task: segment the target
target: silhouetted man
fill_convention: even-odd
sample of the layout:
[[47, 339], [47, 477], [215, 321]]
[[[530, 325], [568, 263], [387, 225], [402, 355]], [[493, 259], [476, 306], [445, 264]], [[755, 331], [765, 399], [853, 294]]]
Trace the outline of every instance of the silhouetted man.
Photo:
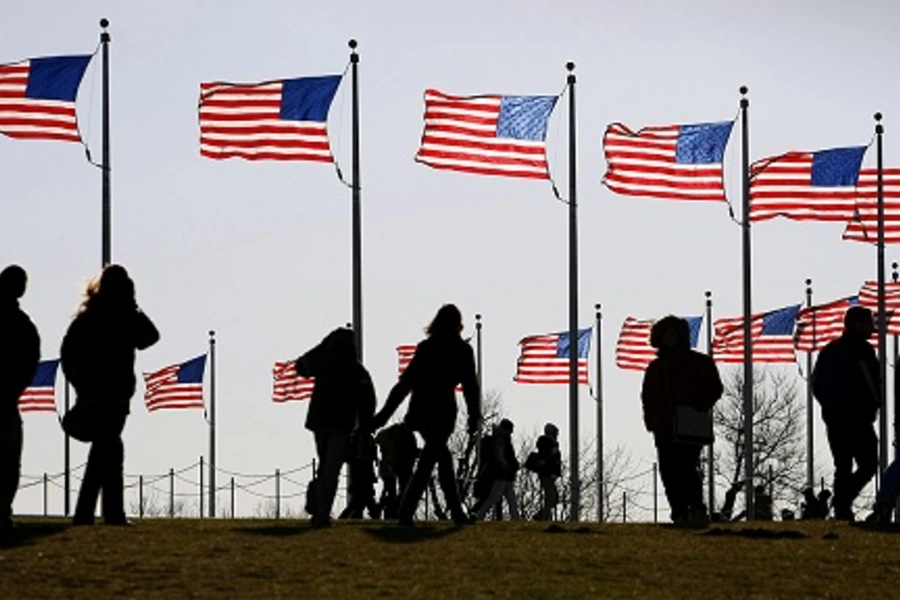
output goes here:
[[[868, 340], [874, 329], [872, 311], [856, 305], [847, 311], [844, 321], [844, 331], [841, 337], [825, 346], [818, 359], [813, 374], [813, 392], [820, 404], [835, 467], [833, 508], [837, 519], [853, 521], [852, 502], [876, 472], [878, 463], [877, 447], [878, 442], [873, 426], [880, 404], [880, 385], [879, 364], [873, 348]], [[854, 460], [858, 470], [853, 471]]]
[[29, 318], [19, 307], [19, 300], [25, 293], [27, 282], [26, 271], [17, 265], [10, 265], [0, 272], [0, 530], [12, 527], [12, 504], [19, 484], [23, 435], [22, 422], [18, 407], [19, 397], [32, 381], [40, 356], [40, 341], [37, 330]]

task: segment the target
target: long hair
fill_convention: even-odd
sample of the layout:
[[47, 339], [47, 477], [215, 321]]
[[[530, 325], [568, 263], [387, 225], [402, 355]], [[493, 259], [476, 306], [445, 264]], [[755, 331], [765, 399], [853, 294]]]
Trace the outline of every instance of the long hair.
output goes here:
[[459, 336], [463, 328], [462, 321], [462, 315], [459, 309], [453, 304], [448, 303], [442, 306], [438, 311], [430, 323], [425, 329], [425, 333], [430, 337], [455, 336]]
[[113, 264], [104, 268], [99, 278], [91, 281], [86, 285], [85, 296], [77, 312], [81, 313], [101, 305], [116, 308], [131, 308], [136, 306], [135, 287], [126, 269], [122, 265]]

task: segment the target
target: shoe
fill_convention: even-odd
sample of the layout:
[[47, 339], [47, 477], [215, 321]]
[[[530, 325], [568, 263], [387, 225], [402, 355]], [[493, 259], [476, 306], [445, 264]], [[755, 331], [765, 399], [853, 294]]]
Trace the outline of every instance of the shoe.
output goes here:
[[6, 517], [1, 519], [0, 520], [0, 531], [8, 531], [14, 528], [15, 524], [11, 517]]
[[94, 525], [95, 521], [93, 516], [83, 516], [75, 515], [72, 521], [72, 525], [77, 526], [90, 526]]
[[310, 520], [310, 524], [312, 528], [317, 529], [329, 528], [333, 525], [332, 521], [330, 517], [318, 518], [320, 517], [314, 517]]
[[104, 518], [104, 525], [112, 526], [129, 527], [134, 526], [133, 522], [124, 517], [119, 517], [115, 518]]
[[868, 523], [879, 524], [888, 524], [892, 522], [893, 512], [893, 507], [888, 504], [876, 502], [872, 513], [864, 521]]

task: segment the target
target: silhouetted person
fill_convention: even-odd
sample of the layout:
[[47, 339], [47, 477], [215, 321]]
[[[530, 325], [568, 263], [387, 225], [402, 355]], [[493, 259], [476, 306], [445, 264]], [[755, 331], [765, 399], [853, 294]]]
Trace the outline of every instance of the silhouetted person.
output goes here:
[[308, 410], [305, 427], [314, 433], [319, 463], [319, 469], [316, 479], [316, 499], [311, 523], [313, 527], [326, 527], [331, 525], [331, 511], [337, 487], [340, 470], [349, 453], [352, 433], [356, 430], [371, 431], [371, 419], [375, 409], [376, 398], [372, 380], [367, 370], [358, 360], [353, 331], [345, 328], [338, 328], [329, 333], [319, 344], [297, 359], [295, 368], [300, 376], [316, 378]]
[[384, 406], [375, 417], [376, 428], [383, 426], [408, 394], [413, 392], [404, 421], [411, 429], [420, 433], [425, 442], [412, 479], [403, 496], [398, 517], [401, 524], [411, 525], [415, 512], [436, 463], [440, 483], [451, 518], [458, 524], [468, 523], [469, 519], [461, 505], [454, 469], [453, 458], [447, 444], [455, 428], [457, 413], [455, 386], [462, 383], [468, 416], [468, 429], [471, 434], [477, 431], [480, 421], [479, 388], [475, 370], [474, 354], [470, 346], [460, 336], [463, 326], [461, 313], [455, 305], [447, 304], [440, 308], [426, 330], [427, 338], [419, 343], [409, 365], [391, 391]]
[[823, 520], [827, 518], [829, 511], [828, 503], [831, 496], [831, 492], [827, 490], [822, 490], [817, 496], [813, 488], [808, 487], [803, 490], [804, 500], [801, 506], [801, 519], [808, 520]]
[[715, 520], [728, 522], [732, 520], [735, 502], [737, 494], [743, 487], [743, 482], [737, 481], [739, 482], [733, 482], [725, 494], [723, 503], [719, 513], [718, 519], [713, 518]]
[[476, 518], [483, 519], [489, 510], [497, 506], [505, 499], [509, 509], [511, 519], [516, 521], [520, 518], [514, 484], [516, 476], [520, 466], [512, 443], [513, 423], [508, 419], [502, 419], [499, 423], [493, 436], [493, 443], [488, 455], [481, 458], [487, 463], [487, 467], [492, 475], [493, 483], [486, 499], [480, 506], [475, 514]]
[[[847, 310], [844, 321], [844, 331], [840, 338], [827, 344], [820, 353], [813, 374], [813, 392], [820, 405], [835, 466], [833, 505], [836, 519], [853, 521], [852, 502], [876, 473], [878, 462], [878, 442], [873, 425], [880, 406], [880, 377], [878, 360], [868, 340], [874, 329], [872, 313], [866, 308], [855, 306]], [[853, 471], [854, 460], [858, 470]]]
[[358, 429], [352, 436], [348, 461], [349, 474], [348, 501], [347, 505], [340, 515], [340, 519], [361, 519], [367, 508], [370, 518], [379, 518], [381, 509], [375, 498], [374, 484], [378, 481], [375, 473], [376, 457], [375, 444], [371, 432]]
[[31, 382], [40, 358], [40, 341], [37, 330], [25, 312], [20, 309], [19, 300], [25, 293], [27, 282], [26, 271], [17, 265], [10, 265], [0, 272], [0, 530], [12, 527], [12, 505], [19, 484], [23, 443], [23, 431], [19, 408], [19, 397]]
[[668, 316], [655, 323], [651, 330], [651, 345], [657, 349], [657, 358], [652, 361], [645, 372], [642, 389], [643, 414], [646, 429], [653, 433], [658, 455], [659, 470], [671, 511], [672, 520], [677, 524], [698, 524], [706, 522], [706, 508], [703, 502], [702, 479], [699, 468], [699, 459], [703, 444], [683, 440], [675, 436], [675, 423], [677, 407], [684, 406], [701, 412], [710, 411], [724, 390], [716, 367], [711, 357], [691, 350], [689, 325], [685, 320], [674, 316]]
[[123, 475], [124, 449], [121, 436], [130, 408], [130, 401], [136, 386], [134, 367], [136, 351], [148, 348], [159, 340], [159, 332], [151, 321], [137, 306], [134, 283], [121, 265], [110, 265], [104, 269], [98, 281], [89, 285], [86, 291], [86, 297], [63, 339], [61, 351], [62, 366], [67, 379], [74, 387], [77, 395], [76, 406], [81, 404], [82, 416], [89, 421], [91, 447], [73, 518], [75, 524], [93, 524], [97, 500], [102, 490], [102, 513], [105, 523], [111, 525], [129, 525], [125, 516], [123, 498]]
[[400, 500], [412, 477], [414, 466], [419, 453], [418, 445], [414, 434], [405, 423], [400, 422], [383, 429], [375, 436], [375, 442], [380, 451], [379, 474], [382, 484], [382, 495], [380, 503], [384, 518], [389, 519], [396, 519], [399, 512]]
[[547, 423], [544, 428], [544, 433], [538, 437], [536, 444], [536, 451], [531, 454], [526, 462], [526, 468], [535, 472], [538, 476], [541, 488], [542, 505], [538, 513], [534, 516], [535, 520], [547, 520], [551, 519], [559, 498], [556, 481], [561, 475], [561, 455], [558, 440], [558, 429], [553, 423]]
[[754, 487], [754, 516], [755, 520], [763, 520], [770, 521], [774, 519], [773, 504], [773, 499], [766, 491], [766, 485], [759, 484]]

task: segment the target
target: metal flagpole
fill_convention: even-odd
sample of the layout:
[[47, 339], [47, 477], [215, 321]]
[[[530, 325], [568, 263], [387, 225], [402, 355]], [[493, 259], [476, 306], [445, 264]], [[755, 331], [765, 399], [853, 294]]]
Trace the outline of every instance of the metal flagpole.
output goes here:
[[570, 521], [578, 521], [580, 516], [579, 428], [578, 360], [578, 289], [577, 232], [576, 144], [575, 89], [576, 77], [573, 72], [575, 67], [574, 62], [567, 62], [566, 67], [569, 72], [567, 79], [569, 98], [569, 277], [569, 407], [570, 443]]
[[885, 243], [884, 220], [883, 161], [883, 127], [881, 123], [882, 115], [879, 111], [874, 116], [876, 123], [875, 130], [877, 141], [877, 200], [878, 214], [877, 260], [878, 286], [878, 314], [877, 318], [878, 334], [878, 355], [880, 366], [880, 384], [879, 389], [881, 408], [879, 423], [880, 457], [880, 474], [886, 470], [888, 461], [888, 430], [886, 388], [887, 366], [886, 335], [886, 307], [884, 291], [885, 277], [884, 250]]
[[209, 445], [209, 518], [215, 518], [216, 485], [215, 481], [216, 471], [216, 439], [215, 435], [216, 417], [216, 409], [215, 350], [216, 342], [214, 330], [209, 330], [210, 394], [209, 430], [210, 432]]
[[[812, 386], [813, 352], [815, 349], [815, 314], [813, 311], [813, 348], [807, 353], [806, 370], [806, 402], [807, 406], [806, 425], [807, 481], [807, 488], [814, 488], [814, 418], [813, 420], [814, 408]], [[806, 284], [806, 307], [811, 309], [813, 300], [813, 291], [811, 286], [812, 280], [808, 277], [805, 282]]]
[[[894, 455], [894, 460], [900, 460], [900, 421], [898, 418], [900, 403], [898, 403], [897, 377], [898, 361], [898, 356], [900, 356], [900, 349], [898, 349], [898, 334], [893, 334], [893, 345], [894, 349], [893, 356], [894, 375], [893, 400]], [[900, 273], [898, 273], [898, 262], [892, 262], [892, 281], [896, 284], [900, 278]]]
[[100, 19], [100, 25], [103, 29], [100, 36], [100, 40], [102, 47], [102, 161], [101, 169], [102, 173], [102, 266], [105, 267], [111, 263], [111, 186], [110, 141], [109, 96], [109, 44], [111, 39], [107, 29], [109, 22], [106, 18]]
[[744, 438], [745, 503], [748, 520], [754, 520], [755, 514], [753, 491], [754, 486], [753, 477], [754, 473], [753, 462], [753, 385], [751, 319], [752, 310], [751, 277], [751, 243], [749, 211], [750, 196], [749, 133], [748, 113], [749, 101], [746, 95], [749, 89], [743, 85], [740, 89], [741, 96], [740, 106], [742, 125], [742, 185], [743, 205], [742, 224], [743, 302], [743, 339], [744, 343], [743, 384]]
[[[482, 318], [481, 314], [475, 314], [476, 346], [476, 356], [477, 378], [479, 389], [479, 413], [483, 418], [483, 382], [482, 359]], [[478, 474], [480, 467], [481, 455], [480, 457], [482, 432], [480, 424], [475, 433], [475, 471], [474, 476]]]
[[[711, 443], [708, 448], [707, 460], [708, 466], [708, 512], [711, 519], [715, 508], [714, 460], [714, 443]], [[705, 294], [706, 299], [705, 304], [706, 310], [705, 319], [706, 317], [707, 352], [708, 356], [713, 357], [713, 332], [711, 291], [706, 291]]]
[[359, 56], [356, 51], [357, 43], [356, 39], [351, 39], [348, 44], [351, 50], [350, 54], [352, 82], [352, 239], [352, 300], [353, 328], [359, 360], [363, 360], [363, 337], [361, 263], [362, 258], [361, 241], [361, 198], [360, 173], [359, 104], [358, 75]]
[[598, 522], [604, 522], [604, 483], [605, 478], [604, 461], [603, 391], [602, 364], [602, 319], [601, 306], [598, 302], [595, 306], [596, 348], [596, 405], [597, 467], [597, 485], [598, 503], [597, 518]]
[[[71, 483], [70, 458], [70, 437], [64, 430], [64, 491], [65, 495], [64, 504], [64, 516], [68, 517], [70, 513], [70, 487]], [[68, 413], [70, 406], [70, 391], [68, 381], [64, 378], [64, 394], [65, 414]]]

